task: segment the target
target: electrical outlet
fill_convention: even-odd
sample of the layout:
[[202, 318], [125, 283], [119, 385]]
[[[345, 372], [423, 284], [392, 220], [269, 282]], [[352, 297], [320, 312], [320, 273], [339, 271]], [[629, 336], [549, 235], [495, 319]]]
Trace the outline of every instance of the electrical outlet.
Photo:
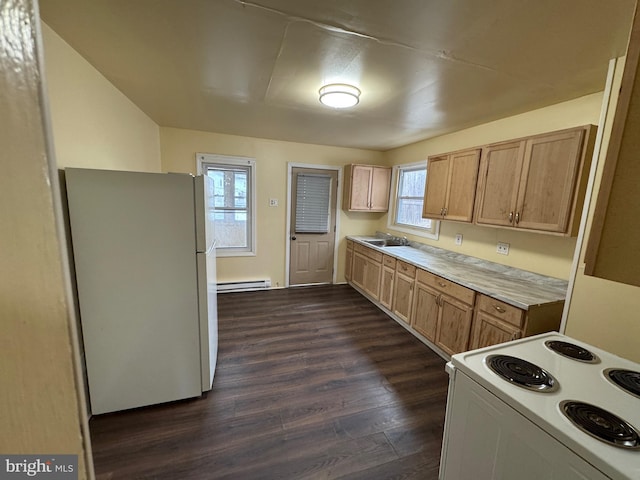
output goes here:
[[509, 250], [510, 244], [506, 243], [498, 242], [497, 245], [497, 252], [498, 254], [507, 255], [509, 254]]
[[463, 240], [463, 235], [461, 234], [456, 234], [455, 237], [455, 245], [461, 245]]
[[269, 198], [269, 206], [272, 207], [277, 207], [278, 205], [278, 199], [271, 198], [270, 200]]

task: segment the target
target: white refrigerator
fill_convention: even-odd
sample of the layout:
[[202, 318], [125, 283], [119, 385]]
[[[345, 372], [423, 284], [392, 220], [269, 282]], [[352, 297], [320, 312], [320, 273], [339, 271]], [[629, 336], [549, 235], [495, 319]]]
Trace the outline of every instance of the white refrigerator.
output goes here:
[[198, 396], [212, 388], [218, 348], [215, 246], [213, 236], [213, 212], [208, 210], [209, 189], [213, 188], [210, 178], [203, 176], [66, 168], [65, 174], [82, 335], [91, 409], [94, 415]]

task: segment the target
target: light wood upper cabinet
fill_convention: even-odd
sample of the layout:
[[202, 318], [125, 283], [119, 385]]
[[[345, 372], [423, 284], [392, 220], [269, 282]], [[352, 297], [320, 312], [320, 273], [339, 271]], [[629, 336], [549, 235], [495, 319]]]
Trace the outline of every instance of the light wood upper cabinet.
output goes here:
[[509, 226], [513, 224], [517, 199], [517, 190], [522, 168], [522, 160], [524, 149], [523, 142], [517, 141], [486, 147], [483, 151], [480, 167], [480, 177], [478, 185], [478, 204], [476, 218], [476, 223], [503, 226]]
[[590, 161], [596, 129], [592, 126], [585, 126], [488, 146], [483, 149], [478, 184], [478, 203], [476, 211], [476, 224], [500, 226], [569, 235], [576, 234], [581, 204], [586, 186], [587, 166]]
[[439, 156], [429, 157], [427, 164], [427, 181], [423, 206], [423, 218], [441, 219], [468, 222], [472, 221], [473, 215], [480, 155], [481, 149], [472, 149]]
[[343, 209], [347, 211], [388, 212], [389, 204], [390, 183], [391, 177], [391, 168], [377, 166], [352, 164], [345, 166]]
[[442, 218], [443, 211], [446, 199], [449, 164], [449, 156], [439, 156], [429, 157], [427, 161], [427, 179], [424, 198], [422, 217], [438, 219]]

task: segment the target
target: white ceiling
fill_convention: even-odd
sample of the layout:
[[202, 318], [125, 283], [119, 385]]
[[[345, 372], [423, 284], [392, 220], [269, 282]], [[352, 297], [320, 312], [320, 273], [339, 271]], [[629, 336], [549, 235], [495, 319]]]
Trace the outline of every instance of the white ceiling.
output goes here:
[[[159, 125], [300, 142], [384, 150], [602, 90], [609, 59], [624, 54], [635, 0], [257, 0], [253, 2], [236, 0], [40, 0], [41, 18]], [[318, 88], [332, 82], [352, 83], [362, 90], [360, 105], [348, 110], [332, 110], [318, 103]]]

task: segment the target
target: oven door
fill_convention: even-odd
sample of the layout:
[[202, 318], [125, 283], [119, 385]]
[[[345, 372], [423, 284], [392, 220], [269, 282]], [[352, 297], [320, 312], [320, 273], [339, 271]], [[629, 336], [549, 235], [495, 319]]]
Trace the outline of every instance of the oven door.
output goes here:
[[450, 379], [440, 471], [440, 480], [491, 480], [496, 479], [539, 480], [549, 479], [560, 480], [596, 480], [609, 478], [567, 448], [550, 435], [450, 364], [447, 364]]

